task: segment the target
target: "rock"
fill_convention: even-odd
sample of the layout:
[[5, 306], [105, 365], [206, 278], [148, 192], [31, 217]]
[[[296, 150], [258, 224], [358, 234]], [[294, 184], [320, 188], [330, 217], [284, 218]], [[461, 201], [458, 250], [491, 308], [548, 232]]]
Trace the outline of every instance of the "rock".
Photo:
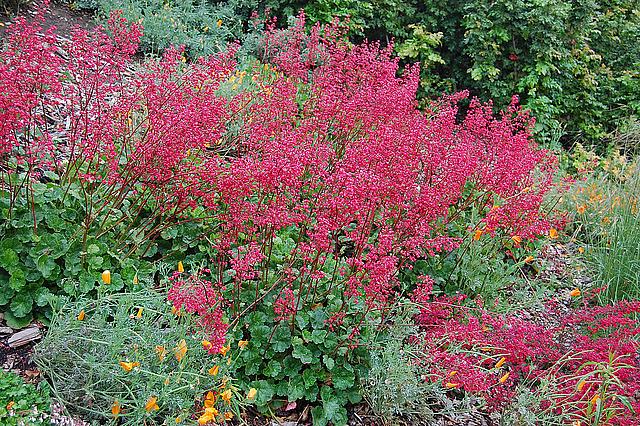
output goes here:
[[26, 329], [13, 334], [8, 340], [7, 343], [11, 348], [16, 348], [24, 345], [36, 340], [40, 339], [42, 336], [40, 329], [37, 327], [30, 327]]
[[6, 335], [11, 334], [13, 333], [13, 329], [9, 327], [3, 326], [4, 327], [0, 327], [0, 335]]

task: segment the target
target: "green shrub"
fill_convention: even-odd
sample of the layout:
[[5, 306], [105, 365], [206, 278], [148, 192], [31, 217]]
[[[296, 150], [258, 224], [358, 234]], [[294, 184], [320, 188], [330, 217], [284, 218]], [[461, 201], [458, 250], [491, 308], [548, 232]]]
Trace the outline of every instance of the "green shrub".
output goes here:
[[46, 421], [47, 415], [50, 411], [50, 403], [49, 388], [47, 382], [41, 382], [36, 386], [24, 382], [22, 378], [15, 374], [10, 372], [0, 371], [0, 424], [7, 426], [18, 426], [22, 425], [37, 426], [50, 424]]
[[[230, 412], [237, 416], [245, 398], [228, 375], [229, 366], [222, 356], [208, 354], [201, 343], [202, 338], [188, 313], [173, 314], [163, 292], [144, 290], [139, 292], [101, 295], [94, 299], [84, 299], [64, 304], [57, 309], [47, 334], [41, 343], [36, 346], [34, 360], [50, 381], [53, 394], [70, 412], [80, 414], [83, 418], [122, 425], [159, 424], [173, 424], [186, 421], [202, 413], [205, 396], [211, 390], [217, 398], [215, 406], [220, 413]], [[219, 395], [228, 388], [232, 396], [229, 404], [222, 401]], [[208, 370], [217, 365], [219, 369], [215, 376]], [[115, 423], [116, 416], [120, 422]]]
[[[145, 226], [145, 218], [149, 218], [154, 208], [153, 203], [141, 209], [143, 214], [136, 218], [126, 209], [107, 209], [97, 214], [102, 197], [99, 193], [90, 194], [77, 179], [65, 185], [54, 172], [45, 172], [45, 181], [32, 183], [30, 188], [24, 186], [15, 193], [10, 191], [10, 185], [0, 189], [0, 216], [3, 220], [0, 226], [0, 304], [10, 325], [17, 327], [27, 324], [35, 313], [44, 314], [50, 298], [60, 294], [76, 297], [94, 293], [103, 270], [112, 270], [111, 291], [139, 288], [142, 281], [148, 281], [155, 273], [155, 261], [178, 251], [182, 259], [186, 254], [189, 259], [203, 258], [210, 247], [201, 238], [207, 228], [194, 215], [193, 220], [170, 227], [153, 237]], [[23, 174], [3, 175], [6, 181], [20, 182], [28, 178]], [[123, 199], [124, 205], [129, 205], [129, 199]]]
[[241, 38], [246, 22], [236, 15], [232, 6], [222, 2], [217, 4], [202, 0], [175, 1], [159, 0], [83, 0], [75, 3], [76, 7], [86, 9], [95, 9], [99, 22], [106, 22], [111, 12], [115, 10], [122, 10], [125, 18], [131, 22], [140, 22], [144, 27], [144, 34], [140, 46], [142, 50], [157, 54], [162, 53], [167, 47], [184, 45], [187, 53], [191, 56], [199, 56], [223, 50], [228, 42]]

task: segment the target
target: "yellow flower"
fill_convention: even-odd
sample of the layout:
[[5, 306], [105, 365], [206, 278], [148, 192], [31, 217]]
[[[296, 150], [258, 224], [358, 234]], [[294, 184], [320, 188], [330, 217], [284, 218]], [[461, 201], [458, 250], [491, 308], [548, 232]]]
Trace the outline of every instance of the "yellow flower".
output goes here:
[[77, 320], [82, 321], [84, 320], [85, 316], [85, 311], [83, 310], [81, 310], [77, 317]]
[[138, 274], [136, 274], [133, 279], [133, 284], [136, 285], [139, 283], [139, 279], [137, 275]]
[[221, 398], [228, 404], [230, 403], [232, 396], [232, 394], [231, 389], [228, 389], [226, 390], [220, 394]]
[[247, 394], [247, 399], [249, 400], [254, 400], [257, 394], [257, 390], [254, 388], [250, 388], [250, 389]]
[[532, 256], [530, 255], [525, 258], [524, 262], [528, 264], [534, 261], [535, 258]]
[[219, 367], [220, 366], [216, 365], [212, 367], [208, 370], [208, 373], [213, 376], [217, 376], [219, 372]]
[[446, 388], [449, 389], [453, 389], [459, 387], [459, 384], [455, 383], [447, 382], [445, 385]]
[[478, 229], [474, 232], [473, 239], [474, 241], [478, 241], [482, 235], [483, 233], [483, 231]]
[[577, 287], [570, 292], [570, 296], [572, 297], [576, 297], [580, 296], [581, 292]]
[[220, 354], [223, 354], [221, 355], [226, 356], [227, 353], [230, 349], [230, 345], [228, 345], [220, 348]]
[[115, 417], [116, 417], [120, 414], [121, 410], [121, 408], [120, 404], [117, 400], [112, 404], [111, 411], [112, 415]]
[[221, 27], [223, 22], [222, 19], [218, 19], [216, 22], [218, 28], [220, 28]]
[[137, 318], [141, 318], [142, 316], [143, 309], [144, 308], [140, 307], [137, 312], [136, 317]]
[[238, 343], [238, 347], [241, 349], [243, 349], [247, 347], [248, 343], [248, 341], [246, 340], [240, 340]]
[[227, 420], [232, 420], [234, 416], [235, 415], [231, 412], [228, 411], [224, 413], [224, 419]]
[[215, 416], [219, 414], [218, 410], [213, 407], [208, 407], [203, 414], [198, 420], [198, 424], [202, 425], [206, 424], [210, 422], [215, 422]]
[[108, 285], [109, 284], [111, 283], [111, 274], [109, 270], [106, 270], [102, 272], [101, 277], [103, 282]]
[[171, 312], [173, 315], [180, 316], [181, 314], [180, 309], [179, 309], [174, 306], [172, 306]]
[[145, 409], [148, 413], [155, 410], [159, 410], [159, 407], [157, 403], [157, 397], [155, 396], [150, 396], [145, 405]]
[[583, 204], [577, 207], [577, 211], [579, 214], [583, 214], [586, 210], [586, 206], [587, 205]]
[[590, 402], [594, 407], [597, 403], [599, 399], [600, 401], [600, 397], [598, 393], [596, 393], [592, 398], [590, 401]]
[[125, 372], [130, 372], [134, 367], [138, 367], [140, 366], [139, 362], [128, 362], [120, 361], [119, 363], [122, 368]]
[[500, 377], [499, 382], [500, 383], [502, 384], [506, 382], [509, 377], [510, 373], [508, 372], [504, 374], [504, 375]]
[[14, 405], [15, 405], [15, 400], [14, 402], [13, 400], [9, 402], [6, 406], [7, 411], [11, 410]]
[[579, 253], [582, 254], [585, 252], [585, 248], [583, 247], [579, 247], [578, 250]]
[[157, 354], [159, 359], [161, 362], [163, 361], [165, 357], [167, 352], [165, 347], [161, 345], [157, 345], [155, 348]]
[[178, 264], [178, 272], [183, 273], [184, 271], [184, 267], [182, 261], [179, 261]]
[[176, 425], [177, 424], [182, 422], [182, 418], [181, 417], [177, 417], [175, 420]]
[[558, 238], [558, 232], [555, 228], [551, 228], [549, 231], [549, 236], [551, 239], [555, 239]]
[[206, 408], [214, 407], [216, 401], [216, 397], [214, 393], [211, 391], [209, 391], [205, 397], [204, 406]]
[[449, 374], [449, 377], [452, 377], [457, 374], [457, 371], [453, 370], [455, 371], [451, 371]]
[[175, 355], [176, 359], [180, 362], [184, 357], [185, 356], [187, 351], [187, 347], [185, 339], [182, 339], [178, 344], [174, 350]]
[[203, 340], [201, 343], [203, 348], [208, 351], [209, 350], [213, 347], [213, 345], [210, 341], [206, 340]]
[[584, 387], [586, 383], [584, 380], [581, 380], [577, 385], [577, 390], [581, 392]]
[[504, 365], [506, 361], [506, 359], [507, 358], [503, 357], [495, 364], [495, 368], [497, 369]]
[[511, 237], [511, 238], [516, 245], [518, 245], [522, 242], [522, 238], [520, 236], [516, 235], [515, 235]]

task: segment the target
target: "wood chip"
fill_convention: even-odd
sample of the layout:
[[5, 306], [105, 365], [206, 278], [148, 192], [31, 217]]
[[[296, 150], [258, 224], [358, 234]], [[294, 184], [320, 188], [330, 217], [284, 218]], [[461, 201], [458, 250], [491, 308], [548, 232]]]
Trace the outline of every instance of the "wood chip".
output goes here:
[[40, 339], [42, 336], [40, 329], [37, 327], [31, 327], [24, 330], [18, 332], [14, 334], [8, 339], [7, 344], [12, 348], [20, 347], [29, 343], [36, 340]]

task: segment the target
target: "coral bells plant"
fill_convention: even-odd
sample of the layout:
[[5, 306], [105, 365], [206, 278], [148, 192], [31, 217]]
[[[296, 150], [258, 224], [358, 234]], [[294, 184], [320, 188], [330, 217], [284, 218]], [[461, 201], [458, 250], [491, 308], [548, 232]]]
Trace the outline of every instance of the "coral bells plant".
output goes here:
[[[231, 267], [235, 287], [256, 286], [258, 296], [265, 290], [294, 291], [298, 307], [320, 303], [322, 295], [314, 289], [318, 282], [329, 281], [342, 290], [344, 306], [362, 300], [366, 312], [382, 309], [395, 297], [398, 267], [415, 259], [458, 246], [460, 239], [447, 235], [446, 224], [451, 217], [472, 204], [485, 206], [484, 232], [493, 233], [500, 229], [529, 239], [548, 229], [548, 223], [538, 214], [542, 197], [549, 188], [554, 159], [534, 145], [529, 132], [533, 120], [515, 104], [496, 119], [489, 106], [473, 100], [463, 119], [456, 103], [468, 96], [464, 93], [442, 99], [425, 114], [416, 109], [415, 92], [418, 82], [418, 68], [410, 68], [398, 78], [398, 65], [389, 52], [373, 44], [351, 46], [341, 40], [339, 27], [315, 28], [306, 34], [302, 15], [294, 28], [283, 32], [271, 28], [263, 43], [261, 58], [275, 65], [275, 72], [253, 74], [253, 85], [244, 96], [249, 99], [234, 106], [241, 109], [233, 133], [223, 136], [222, 146], [233, 144], [234, 155], [209, 159], [207, 183], [216, 190], [203, 195], [204, 203], [222, 218], [220, 238], [214, 243], [221, 255], [211, 268], [221, 277]], [[285, 229], [295, 243], [282, 260], [272, 257], [275, 241]], [[265, 272], [274, 260], [280, 267], [273, 278]], [[337, 267], [326, 270], [329, 263]]]
[[440, 383], [451, 392], [464, 392], [484, 398], [490, 409], [500, 411], [512, 404], [516, 398], [519, 384], [528, 388], [538, 397], [539, 404], [532, 410], [586, 424], [604, 424], [629, 425], [638, 423], [640, 365], [638, 335], [640, 330], [634, 318], [640, 310], [640, 303], [627, 301], [607, 306], [585, 306], [575, 311], [565, 311], [554, 301], [550, 302], [544, 315], [558, 320], [551, 325], [543, 325], [511, 315], [502, 316], [482, 309], [462, 305], [460, 298], [429, 296], [431, 282], [426, 278], [412, 298], [421, 307], [415, 319], [423, 331], [414, 341], [424, 355], [419, 362], [426, 369], [425, 380]]
[[[354, 359], [369, 334], [370, 319], [380, 321], [399, 293], [398, 270], [411, 267], [413, 261], [458, 247], [462, 238], [448, 233], [448, 224], [468, 208], [482, 212], [476, 228], [487, 234], [504, 233], [530, 240], [550, 227], [540, 212], [541, 200], [550, 187], [556, 160], [531, 139], [532, 118], [514, 103], [497, 117], [489, 106], [472, 99], [464, 112], [458, 106], [468, 93], [444, 97], [423, 112], [417, 109], [418, 66], [409, 67], [401, 74], [390, 48], [382, 49], [376, 44], [350, 45], [338, 24], [305, 30], [304, 14], [288, 31], [269, 26], [254, 63], [237, 65], [234, 45], [223, 53], [186, 64], [179, 48], [168, 50], [163, 57], [134, 66], [131, 60], [142, 30], [114, 14], [110, 21], [110, 33], [76, 31], [69, 43], [55, 40], [50, 32], [40, 37], [38, 24], [16, 24], [0, 57], [3, 93], [15, 92], [15, 96], [3, 98], [2, 156], [3, 190], [26, 206], [42, 176], [75, 188], [84, 212], [75, 237], [83, 253], [92, 253], [91, 240], [110, 234], [116, 242], [108, 249], [120, 259], [154, 252], [153, 240], [186, 221], [206, 219], [211, 247], [210, 278], [175, 276], [170, 296], [176, 307], [198, 313], [209, 330], [211, 349], [223, 344], [226, 327], [221, 310], [226, 307], [229, 330], [254, 343], [243, 353], [246, 379], [255, 379], [259, 407], [279, 397], [324, 401], [313, 414], [319, 422], [344, 423], [346, 391], [356, 389]], [[270, 378], [289, 378], [288, 388], [273, 388], [253, 369], [272, 359]], [[92, 269], [117, 269], [95, 258]], [[51, 124], [46, 116], [52, 110], [64, 119]], [[11, 275], [14, 265], [0, 265]], [[67, 191], [60, 191], [60, 202], [64, 204]], [[33, 210], [35, 228], [39, 217]]]

